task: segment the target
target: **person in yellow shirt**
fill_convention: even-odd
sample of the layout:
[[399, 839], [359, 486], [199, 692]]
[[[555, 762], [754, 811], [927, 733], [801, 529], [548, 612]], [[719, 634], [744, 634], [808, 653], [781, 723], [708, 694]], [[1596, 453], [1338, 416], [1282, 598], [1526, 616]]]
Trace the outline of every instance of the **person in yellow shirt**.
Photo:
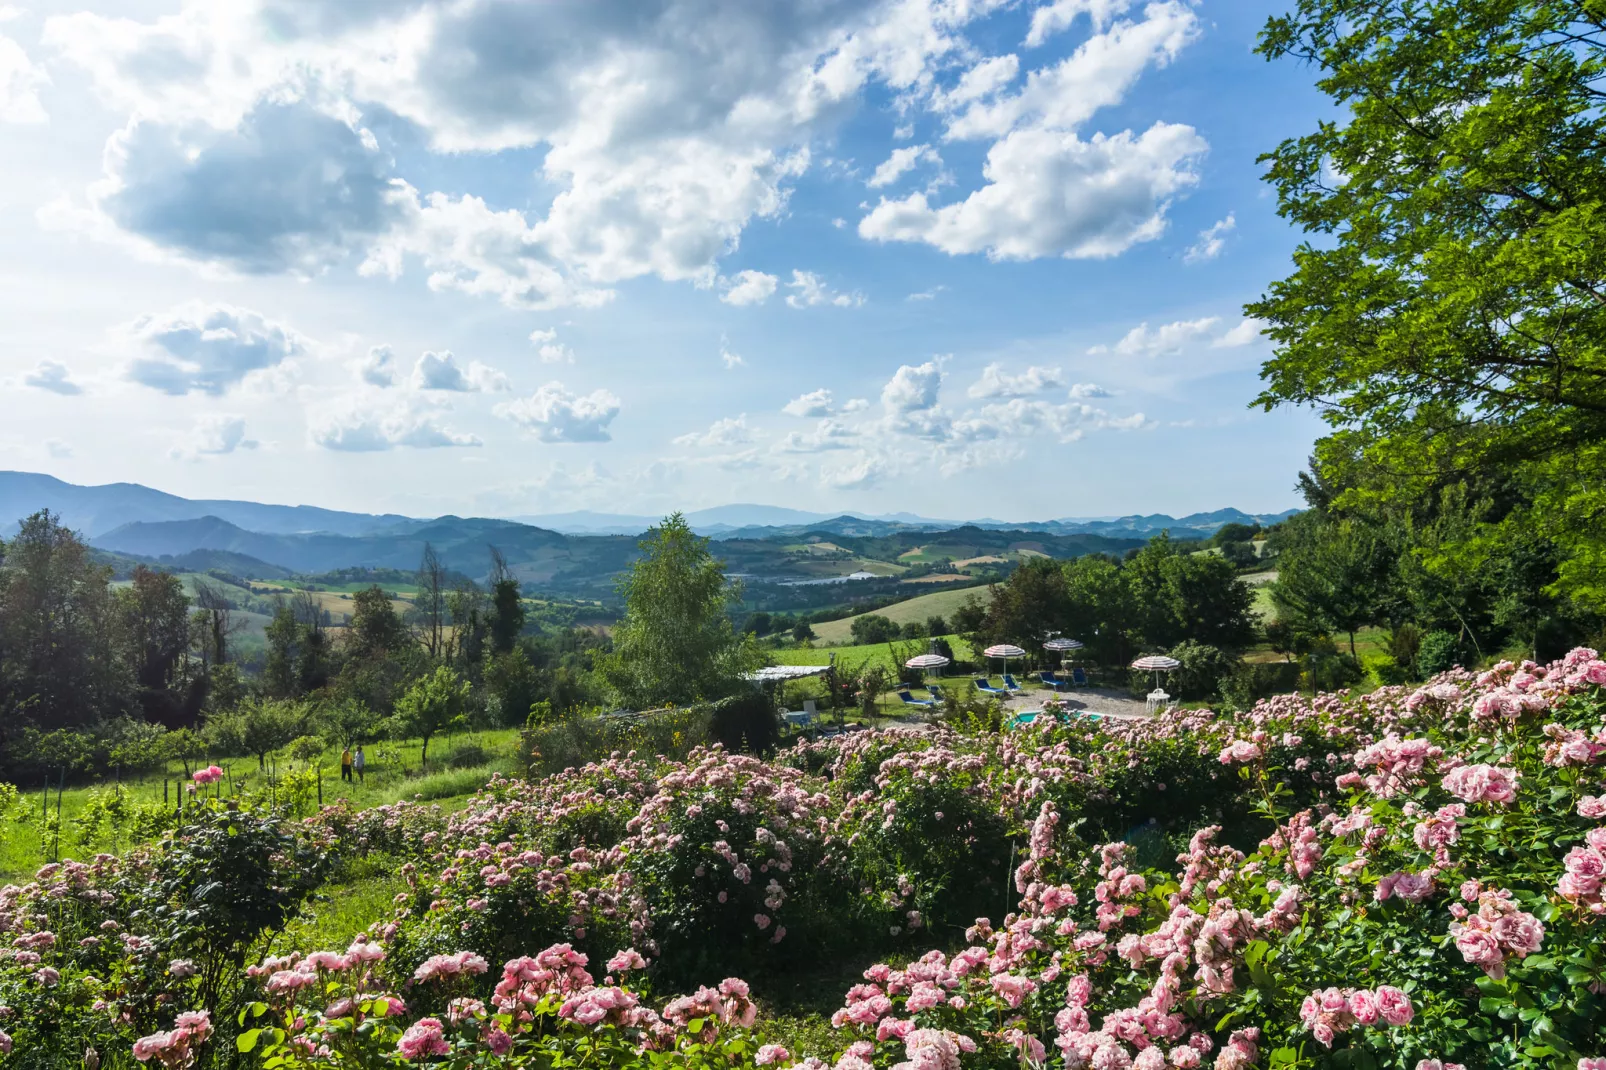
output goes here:
[[353, 778], [353, 762], [351, 750], [348, 746], [343, 752], [341, 758], [341, 776], [343, 781], [351, 781]]

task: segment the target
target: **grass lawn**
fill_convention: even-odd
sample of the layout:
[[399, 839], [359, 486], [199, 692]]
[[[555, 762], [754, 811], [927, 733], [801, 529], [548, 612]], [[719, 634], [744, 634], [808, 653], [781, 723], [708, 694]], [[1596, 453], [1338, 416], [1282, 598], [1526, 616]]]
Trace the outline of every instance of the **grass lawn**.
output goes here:
[[[932, 616], [948, 617], [972, 597], [985, 602], [988, 597], [985, 587], [972, 587], [955, 590], [942, 590], [922, 595], [872, 611], [876, 615], [883, 616], [899, 624], [924, 621]], [[851, 644], [851, 617], [812, 625], [819, 644]]]
[[[429, 770], [421, 768], [421, 741], [381, 742], [365, 747], [366, 769], [363, 782], [343, 783], [340, 778], [340, 749], [329, 747], [311, 763], [323, 770], [323, 802], [348, 799], [359, 809], [410, 799], [438, 802], [450, 809], [463, 803], [496, 773], [519, 774], [516, 728], [435, 737], [431, 740]], [[121, 852], [139, 839], [125, 830], [109, 829], [86, 840], [79, 823], [94, 798], [118, 791], [134, 807], [161, 807], [165, 772], [168, 805], [176, 806], [184, 775], [182, 767], [174, 761], [167, 768], [120, 780], [108, 776], [95, 782], [70, 782], [60, 797], [59, 857], [88, 857], [99, 851]], [[41, 835], [42, 811], [46, 811], [45, 792], [37, 784], [25, 790], [13, 812], [0, 816], [0, 882], [28, 876], [56, 852], [57, 834]], [[199, 765], [214, 763], [226, 769], [225, 790], [261, 788], [264, 775], [255, 757], [212, 755]], [[271, 760], [267, 774], [292, 772], [292, 763], [282, 757]], [[59, 804], [54, 784], [48, 792], [48, 813], [53, 820]]]

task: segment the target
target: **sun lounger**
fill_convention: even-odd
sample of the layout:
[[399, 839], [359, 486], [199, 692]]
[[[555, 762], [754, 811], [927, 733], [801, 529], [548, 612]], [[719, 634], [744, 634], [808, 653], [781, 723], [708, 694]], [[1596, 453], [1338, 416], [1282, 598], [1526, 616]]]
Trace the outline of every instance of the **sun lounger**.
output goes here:
[[1070, 682], [1060, 678], [1052, 671], [1048, 670], [1044, 670], [1039, 673], [1039, 679], [1045, 686], [1057, 691], [1070, 686]]
[[1024, 693], [1025, 689], [1019, 686], [1011, 674], [1007, 673], [1003, 674], [1002, 678], [1006, 691], [1020, 694]]
[[935, 706], [935, 702], [928, 700], [920, 700], [914, 699], [908, 690], [901, 690], [898, 694], [903, 704], [926, 708], [930, 708]]
[[993, 687], [988, 679], [982, 678], [976, 678], [974, 682], [978, 691], [992, 695], [1006, 695], [1010, 694], [1007, 690]]
[[938, 702], [945, 701], [946, 697], [941, 690], [939, 685], [933, 684], [928, 684], [927, 689], [933, 700]]
[[1075, 686], [1082, 687], [1088, 686], [1088, 678], [1084, 670], [1080, 667], [1075, 667], [1072, 671], [1072, 682]]

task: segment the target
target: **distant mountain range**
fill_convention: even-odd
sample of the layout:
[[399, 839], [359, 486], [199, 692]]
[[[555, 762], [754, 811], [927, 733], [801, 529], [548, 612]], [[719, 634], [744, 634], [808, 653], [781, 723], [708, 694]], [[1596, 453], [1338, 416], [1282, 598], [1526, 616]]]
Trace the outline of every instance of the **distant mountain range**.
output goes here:
[[210, 515], [252, 531], [280, 534], [319, 532], [348, 535], [368, 534], [400, 524], [416, 523], [412, 518], [391, 514], [378, 515], [339, 511], [307, 506], [284, 506], [225, 500], [190, 500], [132, 483], [85, 486], [70, 484], [49, 475], [0, 471], [0, 537], [15, 532], [17, 521], [43, 508], [59, 514], [62, 523], [92, 538], [128, 523], [191, 520]]
[[[44, 507], [100, 549], [186, 570], [222, 569], [248, 578], [265, 579], [359, 567], [411, 570], [416, 567], [427, 542], [450, 568], [474, 577], [487, 573], [491, 545], [503, 553], [526, 588], [588, 598], [610, 594], [614, 577], [636, 555], [636, 537], [660, 518], [584, 512], [500, 519], [447, 516], [426, 519], [225, 500], [190, 500], [131, 483], [81, 487], [41, 474], [0, 472], [0, 537], [14, 533], [19, 520]], [[891, 580], [913, 561], [1038, 553], [1064, 558], [1090, 552], [1120, 553], [1165, 529], [1178, 538], [1204, 538], [1226, 523], [1272, 523], [1290, 514], [1254, 515], [1231, 508], [1177, 518], [1161, 514], [1112, 518], [1071, 518], [1022, 524], [988, 519], [968, 523], [901, 514], [871, 517], [814, 513], [773, 506], [736, 504], [687, 513], [693, 528], [718, 540], [731, 570], [758, 582], [839, 576], [868, 567]]]

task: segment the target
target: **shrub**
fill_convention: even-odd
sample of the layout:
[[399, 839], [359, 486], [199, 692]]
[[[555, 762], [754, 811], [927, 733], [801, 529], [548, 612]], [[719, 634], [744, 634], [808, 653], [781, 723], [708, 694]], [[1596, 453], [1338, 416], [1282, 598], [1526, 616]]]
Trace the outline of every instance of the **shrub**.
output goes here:
[[1430, 677], [1448, 670], [1460, 663], [1462, 658], [1459, 640], [1453, 633], [1441, 630], [1434, 630], [1422, 636], [1417, 653], [1417, 667], [1420, 675]]
[[1367, 655], [1362, 660], [1362, 665], [1366, 674], [1376, 685], [1383, 686], [1404, 684], [1410, 677], [1408, 669], [1397, 662], [1394, 656], [1384, 654], [1380, 655]]
[[1184, 700], [1206, 699], [1217, 693], [1223, 679], [1231, 676], [1238, 668], [1240, 660], [1217, 647], [1187, 639], [1169, 651], [1169, 655], [1181, 662], [1181, 666], [1170, 674], [1166, 683], [1167, 689], [1175, 693], [1175, 697]]
[[683, 758], [697, 747], [705, 745], [713, 739], [710, 709], [706, 706], [652, 711], [636, 715], [571, 717], [552, 724], [526, 729], [521, 736], [521, 746], [531, 773], [556, 773], [568, 768], [578, 768], [602, 759], [612, 753], [639, 750], [673, 759]]

